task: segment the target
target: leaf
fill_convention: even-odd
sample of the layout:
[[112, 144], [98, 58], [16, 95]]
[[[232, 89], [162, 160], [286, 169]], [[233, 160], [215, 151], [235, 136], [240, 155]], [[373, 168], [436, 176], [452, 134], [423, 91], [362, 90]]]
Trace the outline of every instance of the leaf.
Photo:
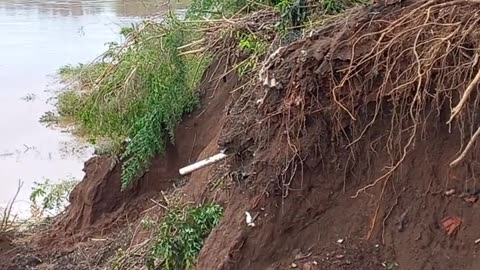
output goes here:
[[461, 218], [457, 216], [448, 216], [450, 217], [445, 217], [442, 221], [442, 225], [448, 236], [450, 236], [455, 235], [462, 223], [463, 222]]

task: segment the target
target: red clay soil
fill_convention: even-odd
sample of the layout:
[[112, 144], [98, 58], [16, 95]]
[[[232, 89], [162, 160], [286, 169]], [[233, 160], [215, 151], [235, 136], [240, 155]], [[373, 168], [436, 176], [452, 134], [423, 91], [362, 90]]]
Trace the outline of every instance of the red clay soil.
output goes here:
[[200, 108], [185, 119], [176, 130], [174, 143], [167, 146], [166, 153], [158, 156], [153, 161], [149, 169], [135, 184], [130, 190], [121, 193], [120, 188], [121, 163], [115, 163], [112, 158], [104, 157], [93, 157], [85, 163], [85, 178], [75, 187], [70, 196], [70, 205], [62, 216], [55, 223], [50, 230], [40, 237], [42, 246], [61, 242], [67, 245], [81, 241], [91, 234], [100, 235], [109, 231], [112, 226], [118, 226], [117, 221], [124, 220], [135, 221], [141, 212], [151, 206], [150, 198], [158, 195], [160, 191], [167, 191], [173, 188], [173, 184], [178, 184], [180, 177], [178, 170], [196, 160], [201, 151], [214, 139], [219, 132], [224, 114], [223, 110], [229, 100], [230, 94], [229, 90], [236, 88], [238, 81], [236, 74], [232, 73], [222, 76], [229, 59], [220, 53], [204, 75], [200, 86], [201, 100]]

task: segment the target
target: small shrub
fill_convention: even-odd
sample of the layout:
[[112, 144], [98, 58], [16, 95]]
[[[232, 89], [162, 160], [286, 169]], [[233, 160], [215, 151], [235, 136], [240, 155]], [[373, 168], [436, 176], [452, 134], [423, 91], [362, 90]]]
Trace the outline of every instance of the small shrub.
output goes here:
[[158, 227], [158, 232], [156, 240], [149, 253], [146, 260], [146, 264], [149, 270], [157, 269], [174, 270], [187, 269], [193, 266], [196, 262], [196, 258], [202, 247], [205, 239], [210, 233], [213, 228], [219, 223], [222, 216], [223, 210], [221, 206], [216, 204], [207, 204], [199, 207], [191, 207], [169, 210]]
[[34, 184], [30, 198], [32, 210], [32, 215], [35, 217], [43, 217], [45, 211], [55, 214], [61, 212], [68, 201], [69, 194], [79, 181], [72, 179], [65, 180], [58, 183], [53, 183], [48, 179], [42, 183], [38, 182], [34, 182]]

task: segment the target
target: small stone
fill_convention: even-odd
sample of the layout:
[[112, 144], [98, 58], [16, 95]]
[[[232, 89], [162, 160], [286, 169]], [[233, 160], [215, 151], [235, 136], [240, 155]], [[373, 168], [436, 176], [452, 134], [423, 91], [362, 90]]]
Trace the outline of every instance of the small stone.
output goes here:
[[341, 254], [334, 256], [338, 259], [342, 259], [346, 256], [344, 255]]
[[451, 190], [447, 190], [445, 193], [446, 196], [450, 196], [454, 194], [455, 193], [455, 189], [449, 189]]
[[379, 244], [377, 244], [376, 243], [375, 248], [379, 248]]
[[295, 263], [292, 263], [291, 266], [292, 268], [296, 268], [299, 266]]
[[342, 244], [344, 241], [344, 239], [338, 239], [337, 242], [338, 244]]

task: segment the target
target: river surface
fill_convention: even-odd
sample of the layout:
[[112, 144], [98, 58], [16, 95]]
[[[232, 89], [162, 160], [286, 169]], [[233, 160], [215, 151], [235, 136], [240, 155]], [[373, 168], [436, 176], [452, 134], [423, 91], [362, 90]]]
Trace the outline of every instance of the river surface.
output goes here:
[[119, 31], [121, 27], [139, 21], [145, 16], [158, 14], [166, 10], [166, 6], [151, 0], [36, 0], [0, 0], [0, 160], [0, 209], [15, 195], [19, 181], [23, 182], [14, 210], [17, 214], [28, 215], [29, 207], [29, 198], [34, 182], [42, 182], [48, 179], [55, 182], [73, 178], [80, 180], [83, 176], [83, 162], [92, 155], [92, 148], [75, 139], [67, 132], [58, 129], [48, 128], [39, 123], [39, 118], [47, 111], [53, 110], [52, 92], [61, 88], [56, 75], [58, 68], [64, 65], [89, 62], [105, 50], [107, 42], [120, 41]]

